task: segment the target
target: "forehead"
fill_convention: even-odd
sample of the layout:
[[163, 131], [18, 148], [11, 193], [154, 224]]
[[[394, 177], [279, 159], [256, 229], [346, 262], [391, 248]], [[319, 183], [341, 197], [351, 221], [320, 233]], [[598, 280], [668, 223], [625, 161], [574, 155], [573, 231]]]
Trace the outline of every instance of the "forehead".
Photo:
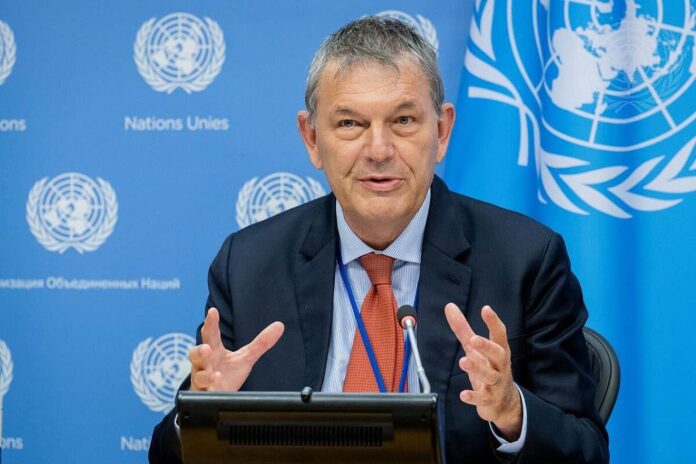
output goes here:
[[342, 67], [336, 62], [329, 62], [322, 73], [317, 90], [318, 106], [333, 106], [351, 102], [395, 100], [411, 99], [415, 102], [430, 102], [430, 91], [427, 78], [419, 66], [407, 61], [403, 61], [394, 66], [373, 62], [362, 62], [353, 64], [348, 67]]

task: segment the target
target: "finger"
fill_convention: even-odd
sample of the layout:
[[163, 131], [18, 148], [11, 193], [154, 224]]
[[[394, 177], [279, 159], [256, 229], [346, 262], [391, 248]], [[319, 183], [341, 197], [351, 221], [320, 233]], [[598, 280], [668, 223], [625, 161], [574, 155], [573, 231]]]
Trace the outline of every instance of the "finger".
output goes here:
[[201, 331], [202, 339], [203, 343], [210, 345], [212, 350], [216, 350], [222, 347], [222, 343], [219, 325], [220, 316], [218, 310], [212, 306], [208, 311]]
[[192, 347], [189, 352], [189, 359], [191, 363], [191, 369], [192, 373], [208, 368], [209, 368], [211, 349], [209, 345], [205, 344], [203, 344]]
[[488, 406], [492, 404], [493, 400], [492, 396], [487, 392], [483, 391], [463, 390], [460, 394], [460, 400], [465, 403], [476, 406]]
[[496, 343], [508, 351], [509, 347], [507, 339], [507, 333], [505, 325], [500, 319], [497, 314], [490, 306], [486, 305], [482, 309], [481, 315], [485, 323], [489, 330], [489, 338]]
[[471, 337], [475, 335], [468, 322], [456, 304], [452, 303], [448, 303], [444, 310], [447, 321], [451, 329], [463, 347], [466, 346], [471, 338]]
[[501, 374], [491, 366], [487, 359], [480, 353], [475, 351], [474, 351], [470, 353], [468, 352], [466, 357], [461, 358], [459, 364], [462, 369], [469, 374], [470, 378], [476, 378], [485, 386], [491, 386], [497, 383]]
[[252, 364], [256, 363], [260, 357], [273, 347], [278, 341], [284, 332], [284, 324], [277, 321], [271, 324], [261, 331], [253, 341], [241, 349]]
[[487, 358], [490, 364], [496, 368], [502, 368], [507, 365], [507, 353], [505, 349], [497, 343], [480, 336], [473, 336], [469, 344], [466, 348], [468, 354], [470, 349], [477, 351]]
[[220, 372], [208, 370], [200, 370], [196, 372], [191, 374], [191, 390], [197, 391], [200, 390], [208, 390], [210, 391], [215, 390], [215, 386], [221, 379], [222, 375]]

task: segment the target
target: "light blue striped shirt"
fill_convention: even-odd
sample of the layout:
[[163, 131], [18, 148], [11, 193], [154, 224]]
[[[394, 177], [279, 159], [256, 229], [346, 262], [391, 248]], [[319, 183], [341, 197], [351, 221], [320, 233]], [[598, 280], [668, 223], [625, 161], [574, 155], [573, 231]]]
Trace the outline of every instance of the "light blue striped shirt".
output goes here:
[[[395, 259], [392, 272], [392, 286], [398, 307], [405, 304], [413, 304], [419, 279], [423, 239], [430, 203], [431, 194], [429, 190], [423, 203], [413, 219], [395, 241], [382, 251], [374, 250], [362, 241], [348, 225], [340, 204], [336, 201], [336, 212], [341, 254], [356, 301], [360, 307], [372, 285], [367, 274], [359, 261], [359, 257], [369, 253], [385, 254]], [[342, 392], [356, 328], [356, 321], [337, 263], [334, 281], [332, 330], [322, 392]], [[500, 444], [497, 450], [504, 453], [519, 453], [526, 439], [527, 423], [526, 403], [521, 390], [517, 387], [522, 400], [523, 415], [522, 434], [516, 442], [509, 442], [499, 436], [491, 425], [491, 431]], [[408, 389], [410, 393], [420, 393], [420, 386], [413, 356], [410, 357], [408, 371]]]
[[[392, 272], [392, 286], [398, 307], [405, 304], [413, 305], [419, 278], [423, 237], [430, 204], [430, 190], [417, 213], [401, 234], [383, 251], [374, 250], [366, 244], [351, 230], [346, 221], [340, 204], [336, 202], [336, 212], [341, 254], [357, 304], [361, 306], [371, 286], [367, 273], [359, 262], [359, 257], [369, 253], [385, 254], [395, 259]], [[342, 392], [356, 328], [355, 317], [337, 265], [335, 272], [333, 305], [332, 332], [322, 391], [329, 392]], [[408, 369], [408, 391], [414, 393], [420, 393], [420, 386], [412, 355]]]

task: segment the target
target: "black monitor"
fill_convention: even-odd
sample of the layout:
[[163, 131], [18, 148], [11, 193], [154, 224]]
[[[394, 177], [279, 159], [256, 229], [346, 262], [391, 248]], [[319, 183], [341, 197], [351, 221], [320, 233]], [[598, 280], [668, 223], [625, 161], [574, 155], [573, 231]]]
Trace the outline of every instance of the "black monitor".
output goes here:
[[436, 394], [373, 394], [313, 393], [308, 387], [301, 392], [250, 392], [222, 393], [181, 391], [177, 397], [177, 408], [180, 427], [183, 460], [184, 464], [263, 463], [401, 463], [441, 463]]

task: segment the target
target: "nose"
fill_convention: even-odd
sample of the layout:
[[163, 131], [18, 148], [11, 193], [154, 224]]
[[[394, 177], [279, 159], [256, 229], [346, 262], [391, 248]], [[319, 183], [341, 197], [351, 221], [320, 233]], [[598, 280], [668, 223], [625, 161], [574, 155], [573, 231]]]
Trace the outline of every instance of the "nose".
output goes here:
[[366, 157], [370, 160], [379, 163], [384, 162], [394, 156], [393, 134], [390, 133], [389, 128], [383, 125], [377, 125], [373, 124], [369, 130], [368, 138], [365, 150]]

